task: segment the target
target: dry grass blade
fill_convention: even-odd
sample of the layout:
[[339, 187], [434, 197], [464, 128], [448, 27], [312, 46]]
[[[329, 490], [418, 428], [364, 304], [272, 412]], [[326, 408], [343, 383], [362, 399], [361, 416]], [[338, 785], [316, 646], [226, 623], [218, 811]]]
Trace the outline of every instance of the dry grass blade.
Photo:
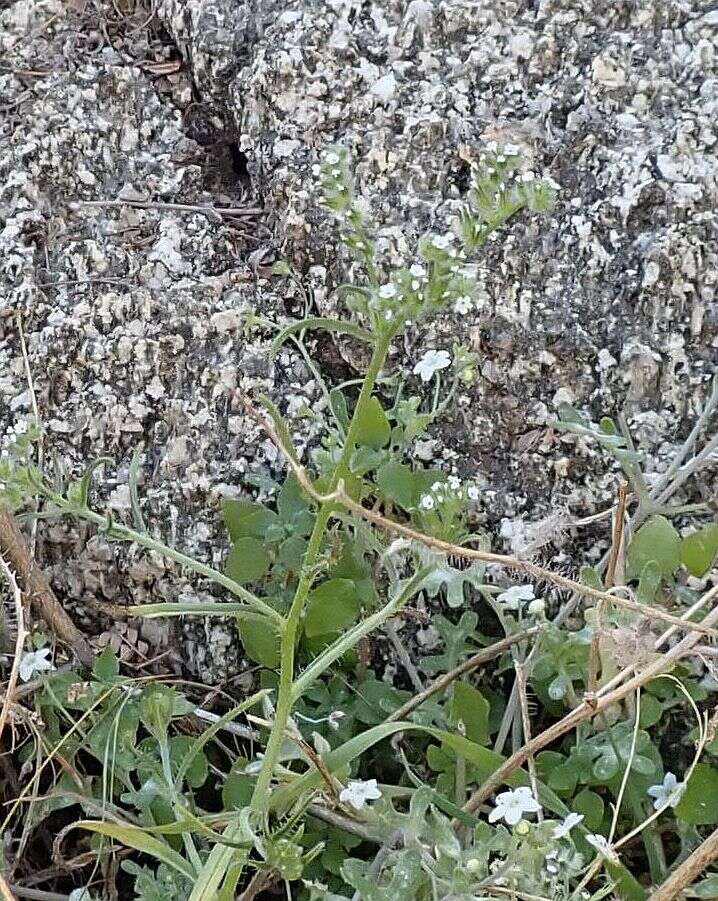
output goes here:
[[17, 621], [15, 649], [15, 654], [0, 714], [0, 739], [2, 736], [9, 712], [14, 699], [25, 641], [27, 634], [25, 627], [22, 594], [14, 575], [6, 560], [0, 554], [0, 568], [4, 575], [13, 597]]

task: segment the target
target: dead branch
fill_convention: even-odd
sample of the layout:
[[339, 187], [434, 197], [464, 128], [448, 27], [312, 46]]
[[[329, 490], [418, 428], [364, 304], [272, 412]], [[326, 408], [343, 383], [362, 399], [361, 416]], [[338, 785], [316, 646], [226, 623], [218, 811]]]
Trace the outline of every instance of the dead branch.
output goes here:
[[30, 555], [13, 514], [6, 505], [0, 504], [0, 552], [15, 572], [20, 584], [34, 609], [57, 637], [71, 647], [81, 662], [91, 667], [94, 659], [94, 654], [84, 635], [74, 624], [58, 600], [42, 570]]
[[320, 494], [314, 487], [304, 467], [299, 464], [291, 449], [285, 447], [275, 427], [245, 398], [245, 411], [261, 424], [273, 442], [284, 455], [289, 466], [306, 492], [320, 504], [337, 503], [369, 522], [386, 531], [392, 532], [451, 556], [498, 565], [539, 581], [548, 582], [563, 590], [628, 609], [649, 619], [667, 622], [685, 631], [698, 632], [718, 639], [718, 631], [703, 624], [689, 623], [660, 609], [588, 586], [534, 564], [530, 561], [508, 555], [498, 554], [457, 545], [426, 535], [404, 524], [387, 519], [376, 511], [367, 509], [347, 495], [341, 480], [335, 491], [327, 495]]
[[700, 875], [714, 860], [718, 859], [718, 829], [716, 829], [673, 873], [650, 897], [648, 901], [672, 901], [697, 879]]

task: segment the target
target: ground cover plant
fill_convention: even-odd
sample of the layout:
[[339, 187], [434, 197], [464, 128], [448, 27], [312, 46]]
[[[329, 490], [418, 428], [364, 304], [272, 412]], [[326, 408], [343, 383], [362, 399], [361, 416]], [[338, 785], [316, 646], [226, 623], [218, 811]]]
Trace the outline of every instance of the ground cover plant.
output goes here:
[[[718, 746], [712, 709], [718, 589], [708, 583], [718, 550], [718, 529], [705, 505], [679, 505], [674, 499], [684, 484], [715, 457], [716, 439], [699, 442], [718, 402], [718, 384], [691, 435], [666, 472], [650, 483], [623, 421], [596, 422], [565, 406], [555, 427], [594, 443], [620, 472], [615, 505], [604, 520], [611, 533], [611, 551], [596, 565], [575, 561], [576, 578], [546, 569], [531, 558], [491, 552], [492, 538], [469, 525], [482, 489], [470, 480], [411, 461], [412, 443], [429, 433], [462, 386], [476, 378], [478, 359], [468, 347], [427, 348], [408, 382], [397, 377], [390, 352], [407, 328], [471, 303], [478, 287], [471, 259], [516, 215], [540, 215], [550, 209], [558, 187], [527, 170], [513, 147], [489, 147], [474, 166], [467, 204], [449, 231], [424, 236], [409, 267], [390, 271], [378, 256], [370, 225], [354, 197], [349, 156], [343, 147], [328, 148], [317, 171], [323, 200], [362, 276], [338, 288], [346, 318], [305, 317], [288, 325], [250, 316], [247, 328], [274, 332], [274, 351], [291, 341], [307, 358], [306, 333], [339, 332], [366, 346], [370, 358], [360, 384], [322, 385], [330, 426], [307, 460], [295, 452], [291, 424], [266, 396], [243, 399], [286, 463], [286, 477], [269, 504], [246, 498], [226, 501], [223, 510], [230, 546], [222, 572], [193, 559], [146, 531], [137, 483], [138, 454], [130, 467], [131, 522], [120, 521], [92, 505], [91, 486], [106, 461], [94, 462], [77, 481], [34, 464], [32, 431], [9, 443], [0, 462], [3, 501], [20, 517], [40, 498], [42, 518], [69, 517], [91, 524], [109, 540], [133, 543], [187, 569], [215, 588], [215, 601], [151, 603], [132, 611], [140, 617], [226, 616], [235, 619], [245, 654], [258, 666], [254, 687], [209, 724], [191, 689], [168, 680], [133, 678], [106, 649], [87, 674], [73, 667], [54, 670], [49, 635], [17, 629], [15, 662], [0, 724], [18, 733], [17, 759], [29, 778], [5, 813], [3, 832], [11, 830], [13, 859], [43, 822], [56, 832], [51, 851], [58, 871], [76, 873], [72, 898], [203, 899], [271, 897], [368, 901], [412, 899], [671, 897], [691, 882], [696, 897], [718, 896], [718, 875], [707, 869], [718, 853], [705, 829], [718, 823]], [[385, 634], [408, 678], [405, 690], [377, 677], [371, 666], [372, 641]], [[413, 660], [400, 631], [417, 621], [436, 630], [436, 649]], [[4, 578], [23, 624], [23, 592], [12, 566], [3, 558]], [[275, 277], [302, 281], [287, 263], [276, 264]]]

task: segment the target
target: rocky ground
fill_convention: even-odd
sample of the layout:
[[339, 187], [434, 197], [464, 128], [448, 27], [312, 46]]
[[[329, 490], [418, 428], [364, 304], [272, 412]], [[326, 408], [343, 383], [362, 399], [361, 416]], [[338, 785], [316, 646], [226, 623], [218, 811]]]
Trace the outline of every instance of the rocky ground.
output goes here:
[[[466, 192], [469, 164], [489, 141], [517, 144], [535, 172], [551, 176], [560, 186], [559, 202], [549, 219], [520, 219], [479, 260], [483, 291], [472, 308], [411, 332], [393, 363], [408, 374], [423, 351], [467, 342], [481, 355], [480, 379], [454, 403], [449, 422], [415, 453], [485, 483], [478, 519], [495, 533], [495, 547], [519, 540], [525, 524], [556, 511], [570, 520], [603, 509], [615, 495], [616, 473], [594, 448], [550, 428], [558, 404], [566, 400], [596, 416], [624, 412], [651, 471], [660, 471], [700, 411], [718, 360], [718, 133], [718, 8], [712, 0], [469, 0], [356, 2], [343, 0], [159, 0], [146, 7], [129, 0], [6, 0], [0, 8], [0, 434], [22, 429], [32, 414], [32, 385], [44, 428], [43, 457], [76, 472], [99, 455], [114, 458], [101, 477], [101, 502], [121, 517], [128, 509], [127, 471], [134, 448], [143, 449], [141, 477], [145, 515], [156, 535], [220, 566], [224, 552], [218, 501], [282, 471], [274, 449], [238, 406], [237, 391], [268, 391], [295, 420], [300, 448], [312, 442], [322, 426], [322, 391], [300, 355], [287, 350], [272, 364], [266, 352], [273, 333], [244, 327], [247, 312], [281, 320], [301, 312], [301, 296], [269, 271], [274, 260], [287, 258], [303, 275], [315, 310], [336, 312], [335, 284], [346, 279], [346, 261], [318, 197], [314, 168], [326, 146], [341, 141], [357, 158], [358, 191], [373, 216], [385, 265], [412, 261], [417, 237], [429, 228], [442, 231]], [[38, 528], [38, 552], [68, 610], [89, 634], [116, 631], [94, 602], [139, 603], [198, 591], [159, 560], [110, 545], [65, 522]], [[243, 652], [226, 623], [192, 624], [172, 639], [164, 627], [143, 626], [142, 648], [148, 656], [169, 649], [196, 675], [210, 681], [237, 670]], [[314, 351], [328, 379], [354, 378], [361, 360], [352, 345], [323, 338]], [[715, 497], [716, 481], [705, 475], [692, 493]], [[588, 545], [605, 539], [605, 523], [587, 535]], [[552, 548], [558, 562], [568, 562], [569, 545]]]

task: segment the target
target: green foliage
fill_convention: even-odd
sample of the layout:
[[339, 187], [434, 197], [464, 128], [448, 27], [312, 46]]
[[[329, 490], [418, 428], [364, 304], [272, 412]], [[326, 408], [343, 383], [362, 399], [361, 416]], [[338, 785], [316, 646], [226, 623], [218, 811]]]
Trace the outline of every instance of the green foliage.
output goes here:
[[[656, 878], [665, 857], [662, 835], [715, 824], [718, 771], [694, 757], [685, 791], [661, 752], [671, 731], [685, 732], [686, 699], [701, 705], [709, 692], [685, 664], [642, 688], [639, 712], [615, 705], [537, 755], [535, 772], [515, 767], [484, 808], [462, 805], [503, 764], [506, 739], [521, 746], [524, 710], [540, 729], [577, 707], [598, 678], [605, 684], [613, 672], [594, 618], [576, 609], [568, 626], [547, 623], [541, 586], [522, 585], [540, 606], [511, 613], [492, 569], [477, 561], [465, 566], [434, 540], [490, 548], [490, 539], [473, 529], [480, 488], [450, 472], [418, 465], [412, 451], [462, 387], [477, 378], [477, 355], [457, 345], [415, 368], [434, 396], [387, 372], [390, 347], [405, 329], [479, 294], [470, 256], [520, 211], [543, 212], [552, 204], [555, 186], [524, 171], [515, 148], [489, 148], [472, 169], [469, 196], [451, 231], [421, 237], [412, 263], [390, 270], [375, 246], [364, 205], [356, 202], [348, 152], [334, 146], [317, 168], [325, 206], [336, 218], [343, 248], [358, 261], [359, 282], [338, 289], [339, 318], [309, 317], [275, 327], [271, 351], [294, 345], [315, 369], [302, 338], [309, 329], [341, 334], [368, 344], [372, 355], [361, 385], [326, 386], [316, 370], [325, 405], [303, 412], [323, 428], [306, 462], [291, 448], [292, 429], [272, 400], [259, 398], [290, 468], [281, 486], [273, 473], [256, 473], [221, 507], [229, 544], [222, 572], [154, 539], [144, 523], [137, 490], [139, 454], [134, 452], [129, 473], [132, 527], [91, 509], [91, 483], [101, 459], [74, 481], [50, 480], [32, 464], [33, 430], [13, 438], [0, 457], [1, 497], [15, 509], [39, 495], [45, 516], [69, 515], [95, 525], [108, 539], [130, 542], [165, 557], [232, 596], [232, 600], [145, 605], [141, 614], [234, 616], [246, 656], [261, 670], [255, 680], [264, 687], [196, 734], [195, 703], [162, 680], [128, 679], [110, 648], [99, 655], [87, 681], [72, 672], [50, 673], [37, 697], [37, 717], [19, 759], [28, 767], [41, 755], [60, 756], [66, 771], [45, 798], [33, 800], [35, 823], [73, 804], [90, 809], [77, 828], [138, 852], [122, 864], [142, 901], [230, 901], [259, 870], [268, 870], [301, 901], [469, 899], [491, 895], [496, 886], [519, 897], [575, 898], [588, 883], [596, 894], [642, 899], [646, 890], [610, 852], [597, 856], [595, 837], [642, 832], [644, 852], [631, 848], [631, 866]], [[718, 555], [718, 525], [707, 525], [682, 537], [649, 487], [625, 426], [561, 407], [559, 427], [606, 450], [632, 484], [639, 523], [626, 551], [626, 577], [645, 604], [692, 603], [685, 575], [704, 577]], [[537, 634], [461, 680], [454, 671], [467, 657], [528, 622], [541, 625]], [[395, 654], [374, 633], [390, 619], [396, 632], [431, 643], [427, 654], [399, 653], [402, 684], [392, 682]], [[449, 673], [448, 683], [396, 722], [421, 683]], [[605, 609], [602, 629], [639, 630], [631, 614]], [[516, 661], [525, 661], [529, 697], [511, 696]], [[345, 496], [386, 519], [387, 534], [370, 526]], [[582, 584], [604, 590], [601, 566], [582, 567]], [[645, 821], [652, 801], [665, 796], [660, 832]], [[588, 865], [605, 869], [609, 882], [582, 880]], [[274, 275], [302, 283], [287, 263], [274, 264]], [[416, 615], [398, 618], [418, 595]], [[238, 730], [233, 721], [250, 711], [254, 715]], [[697, 888], [706, 897], [714, 875]]]

